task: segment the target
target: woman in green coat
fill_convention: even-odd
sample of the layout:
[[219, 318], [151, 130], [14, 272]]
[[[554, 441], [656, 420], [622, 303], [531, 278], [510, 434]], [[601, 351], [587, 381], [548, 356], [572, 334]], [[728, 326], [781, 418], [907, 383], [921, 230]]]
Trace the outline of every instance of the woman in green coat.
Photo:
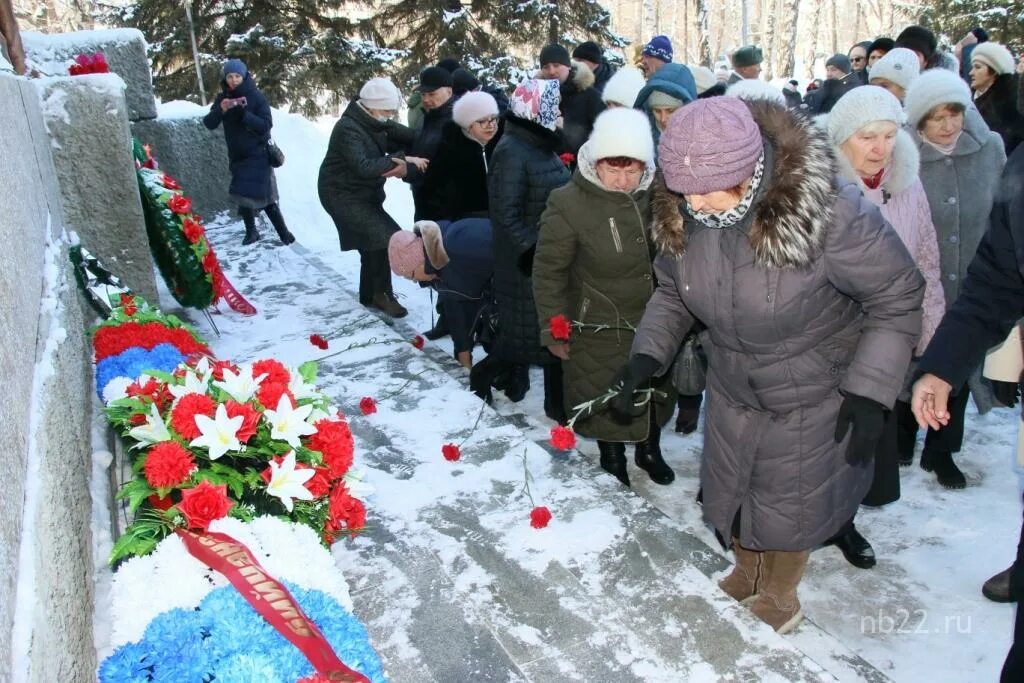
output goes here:
[[[617, 369], [628, 360], [634, 331], [655, 288], [652, 264], [654, 248], [649, 236], [650, 202], [649, 189], [655, 174], [654, 148], [649, 125], [641, 111], [617, 107], [599, 115], [590, 138], [579, 150], [576, 170], [570, 183], [552, 192], [543, 215], [533, 269], [533, 289], [541, 330], [541, 343], [562, 360], [566, 413], [572, 416], [573, 407], [604, 395]], [[663, 460], [660, 448], [660, 429], [674, 411], [675, 397], [667, 378], [654, 379], [654, 398], [642, 415], [623, 423], [604, 403], [580, 417], [573, 427], [578, 434], [597, 439], [602, 467], [629, 486], [624, 445], [636, 442], [635, 461], [658, 484], [672, 483], [675, 474]], [[550, 319], [560, 315], [573, 323], [569, 342], [557, 339], [552, 334]]]

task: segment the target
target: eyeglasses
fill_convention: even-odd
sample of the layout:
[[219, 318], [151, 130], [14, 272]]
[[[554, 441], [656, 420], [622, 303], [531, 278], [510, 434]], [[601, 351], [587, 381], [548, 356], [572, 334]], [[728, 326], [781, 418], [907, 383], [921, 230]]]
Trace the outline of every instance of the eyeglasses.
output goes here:
[[474, 121], [474, 123], [484, 127], [496, 126], [498, 122], [498, 117], [494, 116], [484, 118]]
[[865, 61], [866, 57], [853, 57], [852, 59], [851, 57], [851, 62], [861, 62]]

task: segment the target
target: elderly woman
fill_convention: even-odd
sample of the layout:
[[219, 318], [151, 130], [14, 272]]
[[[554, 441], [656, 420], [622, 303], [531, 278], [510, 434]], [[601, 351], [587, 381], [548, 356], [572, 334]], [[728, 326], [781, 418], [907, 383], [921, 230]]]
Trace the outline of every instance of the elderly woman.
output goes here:
[[[620, 108], [604, 112], [597, 118], [592, 136], [580, 149], [577, 168], [570, 183], [552, 193], [542, 219], [533, 272], [534, 292], [541, 331], [541, 343], [563, 361], [565, 410], [600, 396], [611, 382], [615, 370], [628, 359], [633, 332], [654, 289], [652, 261], [653, 252], [647, 227], [650, 219], [649, 189], [655, 174], [653, 139], [642, 111]], [[661, 392], [642, 414], [622, 424], [604, 407], [583, 416], [573, 425], [577, 433], [597, 439], [601, 466], [629, 487], [625, 450], [626, 443], [636, 443], [635, 462], [658, 484], [672, 483], [675, 474], [661, 457], [660, 427], [671, 415], [674, 406], [668, 381], [657, 382]], [[569, 341], [554, 338], [548, 322], [558, 314], [583, 326], [573, 330]]]
[[852, 516], [872, 481], [872, 459], [887, 410], [895, 401], [919, 331], [923, 281], [901, 241], [854, 183], [836, 183], [836, 168], [829, 140], [814, 125], [777, 104], [718, 97], [689, 104], [673, 116], [659, 144], [659, 161], [665, 184], [655, 187], [653, 233], [659, 252], [655, 262], [658, 285], [640, 323], [628, 364], [620, 372], [613, 409], [630, 412], [636, 388], [668, 369], [684, 336], [697, 319], [707, 327], [701, 338], [709, 361], [704, 450], [701, 475], [704, 515], [724, 539], [731, 537], [737, 564], [719, 586], [781, 634], [794, 628], [803, 617], [796, 591], [812, 548], [832, 537]]
[[[972, 105], [969, 88], [955, 73], [934, 68], [922, 74], [909, 89], [906, 100], [906, 111], [920, 157], [920, 175], [938, 238], [941, 281], [947, 308], [957, 299], [962, 281], [988, 224], [988, 218], [1006, 158], [1001, 137], [990, 129]], [[920, 466], [935, 472], [942, 487], [962, 489], [967, 482], [951, 456], [961, 450], [964, 432], [964, 418], [969, 392], [963, 388], [954, 395], [949, 407], [950, 422], [940, 431], [928, 429]], [[909, 465], [912, 461], [918, 426], [907, 402], [899, 401], [896, 408], [898, 419], [898, 452], [901, 464]]]
[[974, 102], [989, 128], [1002, 136], [1007, 157], [1011, 154], [1024, 137], [1024, 117], [1018, 108], [1016, 87], [1014, 77], [1015, 65], [1013, 57], [1007, 48], [997, 43], [985, 42], [975, 47], [971, 53], [971, 87], [974, 93]]
[[318, 192], [321, 203], [336, 225], [342, 251], [359, 250], [361, 264], [360, 269], [359, 299], [361, 304], [397, 318], [407, 315], [407, 311], [394, 297], [387, 251], [389, 238], [399, 227], [383, 206], [385, 198], [384, 184], [387, 178], [417, 176], [427, 167], [424, 160], [405, 156], [400, 150], [412, 144], [414, 131], [392, 121], [400, 105], [400, 92], [389, 79], [374, 77], [363, 86], [357, 99], [351, 102], [333, 129], [326, 154], [319, 171]]
[[243, 220], [246, 232], [242, 244], [246, 245], [256, 242], [260, 237], [255, 224], [256, 215], [261, 210], [265, 212], [282, 242], [286, 245], [296, 241], [286, 224], [278, 206], [278, 189], [268, 150], [272, 120], [271, 109], [242, 60], [230, 59], [224, 63], [222, 89], [215, 99], [203, 121], [208, 129], [213, 130], [222, 124], [230, 163], [231, 181], [229, 191], [230, 198], [239, 206], [238, 211]]

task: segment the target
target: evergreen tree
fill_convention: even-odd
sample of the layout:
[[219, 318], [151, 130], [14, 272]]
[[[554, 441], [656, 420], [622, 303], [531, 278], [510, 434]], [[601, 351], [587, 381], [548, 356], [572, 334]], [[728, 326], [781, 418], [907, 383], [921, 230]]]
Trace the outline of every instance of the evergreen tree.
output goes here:
[[923, 23], [938, 34], [943, 34], [953, 43], [959, 40], [972, 29], [978, 27], [984, 28], [989, 34], [992, 41], [1004, 44], [1017, 56], [1024, 48], [1024, 0], [1000, 0], [996, 2], [989, 0], [935, 0], [932, 4], [928, 5], [922, 16]]
[[[357, 28], [352, 21], [339, 15], [343, 0], [260, 0], [241, 2], [230, 0], [188, 0], [190, 5], [207, 98], [212, 98], [221, 88], [221, 66], [224, 59], [234, 57], [242, 59], [253, 73], [258, 86], [274, 106], [289, 104], [292, 110], [310, 116], [321, 114], [353, 96], [364, 81], [385, 71], [384, 65], [402, 54], [355, 38]], [[120, 24], [140, 29], [149, 41], [156, 91], [163, 99], [186, 99], [199, 102], [198, 88], [188, 23], [183, 5], [175, 0], [142, 0], [116, 14]]]

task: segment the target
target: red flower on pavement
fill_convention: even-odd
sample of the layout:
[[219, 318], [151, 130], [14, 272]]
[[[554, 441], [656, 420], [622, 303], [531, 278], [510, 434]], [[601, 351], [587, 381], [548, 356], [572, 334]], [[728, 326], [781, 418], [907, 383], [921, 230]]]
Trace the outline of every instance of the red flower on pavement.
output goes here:
[[[253, 362], [252, 369], [252, 373], [253, 377], [257, 377], [262, 374], [266, 374], [265, 382], [280, 383], [287, 385], [291, 380], [291, 375], [287, 368], [280, 362], [273, 359], [264, 359]], [[272, 408], [277, 408], [275, 404]]]
[[204, 415], [213, 419], [216, 409], [216, 405], [212, 398], [204, 394], [190, 393], [181, 398], [171, 412], [171, 423], [174, 429], [184, 438], [190, 441], [200, 436], [201, 432], [195, 422], [195, 415]]
[[534, 507], [530, 514], [531, 524], [532, 528], [540, 529], [546, 527], [552, 518], [552, 514], [548, 508], [543, 506], [537, 506], [539, 507]]
[[326, 338], [318, 334], [314, 334], [309, 336], [309, 340], [311, 344], [322, 350], [327, 350], [329, 347], [329, 343]]
[[364, 416], [368, 416], [377, 412], [376, 401], [370, 397], [363, 397], [359, 403], [360, 410]]
[[412, 345], [417, 349], [422, 350], [425, 344], [425, 340], [423, 336], [417, 334], [411, 341]]
[[353, 462], [354, 441], [348, 424], [342, 420], [320, 419], [315, 424], [317, 432], [309, 437], [306, 445], [309, 449], [321, 452], [332, 479], [336, 479], [344, 475], [350, 468]]
[[137, 311], [137, 307], [133, 296], [128, 294], [120, 294], [120, 305], [125, 314], [130, 317], [134, 315]]
[[558, 341], [569, 342], [571, 335], [571, 323], [564, 315], [559, 314], [550, 318], [549, 323], [550, 331], [553, 338]]
[[572, 429], [561, 425], [557, 425], [551, 429], [550, 435], [552, 444], [556, 449], [563, 450], [569, 450], [575, 448], [576, 444], [576, 438]]
[[175, 194], [168, 200], [167, 205], [172, 212], [178, 214], [189, 214], [192, 210], [192, 204], [190, 199], [180, 194]]
[[205, 233], [204, 229], [200, 222], [191, 217], [185, 217], [182, 222], [182, 230], [188, 241], [193, 244], [197, 243], [202, 238]]
[[449, 443], [442, 446], [442, 454], [445, 459], [452, 462], [460, 460], [461, 455], [461, 451], [459, 446], [455, 444]]
[[243, 444], [247, 443], [250, 438], [256, 434], [257, 428], [261, 417], [261, 413], [253, 408], [249, 403], [239, 403], [233, 400], [228, 400], [225, 404], [226, 411], [229, 418], [233, 418], [239, 416], [243, 416], [243, 422], [237, 433], [237, 439]]
[[201, 530], [205, 532], [212, 521], [226, 516], [234, 504], [226, 495], [226, 485], [214, 485], [204, 480], [198, 486], [182, 491], [182, 500], [178, 505], [178, 510], [184, 515], [188, 528]]
[[192, 454], [175, 441], [167, 441], [155, 445], [149, 450], [143, 465], [143, 472], [146, 480], [152, 488], [158, 489], [175, 487], [187, 481], [196, 468]]
[[178, 190], [182, 189], [180, 183], [174, 178], [168, 174], [164, 174], [162, 181], [163, 186], [168, 189], [173, 190]]

